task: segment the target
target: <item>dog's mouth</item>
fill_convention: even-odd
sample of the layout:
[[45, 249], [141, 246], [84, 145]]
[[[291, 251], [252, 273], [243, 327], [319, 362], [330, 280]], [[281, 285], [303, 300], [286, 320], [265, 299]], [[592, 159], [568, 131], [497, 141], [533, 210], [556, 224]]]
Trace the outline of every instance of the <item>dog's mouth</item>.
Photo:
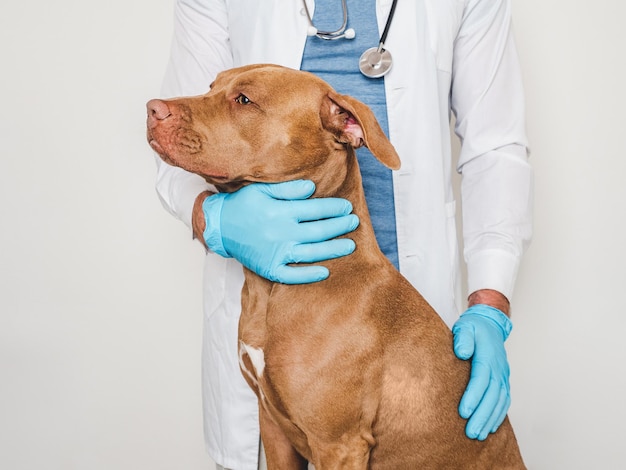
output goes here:
[[200, 175], [209, 183], [219, 187], [230, 188], [236, 186], [240, 187], [246, 184], [241, 181], [232, 181], [232, 179], [228, 173], [214, 169], [209, 170], [197, 168], [187, 168], [187, 165], [180, 163], [176, 158], [172, 158], [160, 143], [149, 132], [147, 141], [151, 147], [159, 156], [164, 162], [170, 165], [175, 166]]
[[163, 161], [170, 165], [175, 166], [179, 166], [168, 154], [160, 143], [155, 139], [150, 136], [149, 135], [148, 142], [151, 147], [159, 156]]
[[164, 151], [161, 145], [153, 138], [149, 134], [148, 138], [148, 142], [152, 149], [160, 155], [164, 155]]
[[158, 141], [155, 135], [154, 130], [154, 126], [148, 125], [146, 135], [146, 139], [151, 148], [157, 153], [161, 156], [165, 156], [165, 151], [162, 145]]

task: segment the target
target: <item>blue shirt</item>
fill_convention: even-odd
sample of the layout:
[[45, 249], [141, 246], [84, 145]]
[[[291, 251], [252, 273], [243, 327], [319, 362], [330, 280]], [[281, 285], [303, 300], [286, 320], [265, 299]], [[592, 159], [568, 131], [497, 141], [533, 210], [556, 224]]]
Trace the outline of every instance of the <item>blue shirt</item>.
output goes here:
[[[384, 80], [367, 78], [360, 73], [358, 65], [360, 56], [364, 51], [379, 44], [379, 35], [376, 17], [375, 0], [347, 0], [348, 8], [348, 26], [356, 31], [355, 39], [324, 40], [314, 36], [308, 38], [306, 44], [300, 69], [314, 73], [329, 83], [337, 92], [353, 96], [369, 106], [375, 115], [384, 132], [388, 137], [388, 124]], [[383, 252], [395, 266], [399, 268], [396, 231], [392, 175], [390, 170], [378, 161], [366, 147], [357, 149], [357, 156], [362, 176], [366, 199], [377, 241]], [[316, 0], [313, 22], [317, 30], [334, 31], [341, 27], [343, 21], [342, 2], [338, 0]]]

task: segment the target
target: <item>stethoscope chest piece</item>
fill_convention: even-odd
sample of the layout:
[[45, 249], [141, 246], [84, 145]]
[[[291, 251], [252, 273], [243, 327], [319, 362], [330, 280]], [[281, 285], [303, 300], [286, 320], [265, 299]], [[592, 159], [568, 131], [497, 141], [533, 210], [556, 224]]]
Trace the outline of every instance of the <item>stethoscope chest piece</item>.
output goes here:
[[373, 47], [366, 50], [361, 56], [359, 62], [359, 68], [362, 74], [370, 78], [378, 78], [382, 77], [390, 71], [393, 64], [391, 53], [380, 46], [378, 47]]

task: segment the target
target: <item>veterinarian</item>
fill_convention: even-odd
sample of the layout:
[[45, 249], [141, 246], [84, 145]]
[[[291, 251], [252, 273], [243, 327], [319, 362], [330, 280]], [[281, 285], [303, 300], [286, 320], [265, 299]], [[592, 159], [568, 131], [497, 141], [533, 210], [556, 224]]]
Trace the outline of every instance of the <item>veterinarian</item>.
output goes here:
[[[177, 0], [172, 50], [163, 88], [164, 97], [204, 94], [218, 72], [232, 67], [255, 63], [273, 63], [312, 71], [331, 83], [340, 93], [349, 94], [370, 105], [400, 155], [403, 167], [394, 173], [378, 164], [365, 148], [358, 151], [367, 200], [379, 244], [389, 258], [430, 303], [454, 332], [454, 350], [458, 357], [472, 361], [472, 375], [458, 412], [467, 420], [466, 436], [483, 440], [500, 425], [509, 407], [509, 370], [504, 344], [510, 330], [509, 306], [521, 258], [531, 236], [532, 174], [528, 159], [521, 77], [512, 34], [510, 0], [399, 0], [391, 17], [393, 0], [347, 0], [347, 25], [342, 25], [343, 13], [341, 0], [309, 0], [306, 8], [301, 0]], [[328, 241], [353, 230], [358, 222], [348, 206], [311, 198], [311, 183], [299, 181], [270, 185], [253, 184], [230, 195], [218, 194], [201, 177], [167, 165], [158, 159], [157, 191], [165, 207], [192, 229], [209, 250], [205, 262], [203, 372], [204, 421], [207, 450], [219, 465], [236, 470], [257, 469], [259, 457], [257, 399], [240, 374], [237, 353], [237, 333], [243, 265], [272, 280], [287, 283], [317, 282], [329, 276], [327, 269], [287, 263], [320, 261], [349, 254], [355, 249], [351, 240]], [[368, 78], [359, 69], [359, 58], [369, 48], [391, 54], [391, 69], [381, 78]], [[463, 240], [469, 292], [462, 293], [460, 254], [454, 215], [463, 206]], [[450, 113], [456, 117], [455, 131], [463, 143], [458, 161], [453, 161], [450, 135]], [[461, 204], [456, 202], [452, 184], [453, 168], [462, 175]], [[370, 75], [378, 74], [381, 57], [370, 58]], [[206, 230], [198, 234], [199, 219], [206, 223]], [[322, 217], [326, 221], [298, 222]]]

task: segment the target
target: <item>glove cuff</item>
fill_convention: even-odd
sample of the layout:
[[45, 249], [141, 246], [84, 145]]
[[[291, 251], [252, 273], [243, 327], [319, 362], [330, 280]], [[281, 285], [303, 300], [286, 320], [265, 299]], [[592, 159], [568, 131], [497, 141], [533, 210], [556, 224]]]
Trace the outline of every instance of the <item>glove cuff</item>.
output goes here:
[[226, 258], [231, 257], [225, 249], [222, 238], [221, 229], [221, 214], [224, 201], [227, 194], [222, 193], [218, 193], [207, 197], [203, 202], [202, 206], [205, 219], [205, 228], [203, 235], [207, 247], [212, 251]]
[[500, 310], [494, 307], [484, 304], [477, 304], [468, 308], [461, 316], [462, 317], [466, 315], [476, 315], [490, 320], [498, 326], [502, 332], [504, 341], [507, 339], [512, 329], [512, 323], [508, 317]]

